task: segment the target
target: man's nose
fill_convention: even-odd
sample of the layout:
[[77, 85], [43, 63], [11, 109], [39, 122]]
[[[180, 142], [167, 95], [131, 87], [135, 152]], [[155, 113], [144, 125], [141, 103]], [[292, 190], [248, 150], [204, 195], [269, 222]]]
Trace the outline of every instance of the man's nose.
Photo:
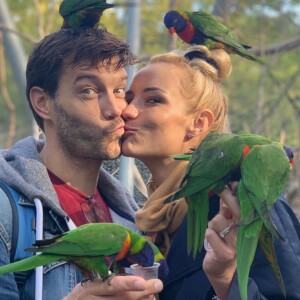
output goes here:
[[116, 98], [114, 94], [113, 93], [110, 95], [106, 95], [103, 100], [102, 98], [100, 101], [100, 106], [102, 113], [103, 114], [105, 118], [109, 119], [117, 117], [120, 117], [124, 108], [126, 107], [126, 103], [125, 100]]

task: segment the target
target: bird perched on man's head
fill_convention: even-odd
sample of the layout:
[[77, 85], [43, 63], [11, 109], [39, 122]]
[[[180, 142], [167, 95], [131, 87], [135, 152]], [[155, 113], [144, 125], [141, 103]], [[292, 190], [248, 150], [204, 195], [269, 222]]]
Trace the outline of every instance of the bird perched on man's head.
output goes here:
[[100, 21], [102, 15], [104, 10], [114, 7], [116, 5], [112, 4], [106, 3], [106, 0], [63, 0], [59, 8], [59, 13], [64, 19], [63, 23], [62, 28], [78, 28], [85, 27], [98, 28]]
[[209, 50], [216, 49], [223, 49], [230, 54], [230, 53], [234, 53], [251, 60], [261, 62], [258, 58], [251, 54], [248, 50], [250, 46], [241, 43], [236, 40], [228, 28], [212, 15], [202, 11], [196, 12], [189, 12], [182, 10], [173, 10], [168, 12], [167, 12], [164, 18], [164, 23], [171, 35], [172, 34], [176, 33], [185, 43], [190, 44], [205, 45]]

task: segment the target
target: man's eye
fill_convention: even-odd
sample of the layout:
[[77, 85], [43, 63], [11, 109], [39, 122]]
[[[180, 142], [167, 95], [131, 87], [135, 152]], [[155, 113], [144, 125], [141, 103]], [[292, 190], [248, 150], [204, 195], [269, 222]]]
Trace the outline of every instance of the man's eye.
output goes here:
[[85, 88], [82, 92], [83, 94], [90, 95], [96, 92], [95, 91], [95, 90], [91, 88]]
[[125, 89], [123, 88], [119, 88], [114, 91], [114, 93], [119, 97], [125, 97]]

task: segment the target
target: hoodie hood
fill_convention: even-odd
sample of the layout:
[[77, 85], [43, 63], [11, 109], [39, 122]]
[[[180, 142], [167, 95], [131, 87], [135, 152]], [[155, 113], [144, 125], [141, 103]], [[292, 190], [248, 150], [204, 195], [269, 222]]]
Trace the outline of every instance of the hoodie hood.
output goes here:
[[61, 215], [66, 216], [60, 205], [55, 191], [49, 178], [47, 170], [40, 157], [39, 154], [44, 145], [44, 140], [37, 140], [33, 137], [28, 137], [17, 142], [12, 148], [5, 150], [0, 150], [0, 179], [2, 180], [19, 192], [25, 195], [25, 196], [29, 201], [33, 202], [34, 198], [38, 198], [42, 201], [44, 206], [47, 206]]

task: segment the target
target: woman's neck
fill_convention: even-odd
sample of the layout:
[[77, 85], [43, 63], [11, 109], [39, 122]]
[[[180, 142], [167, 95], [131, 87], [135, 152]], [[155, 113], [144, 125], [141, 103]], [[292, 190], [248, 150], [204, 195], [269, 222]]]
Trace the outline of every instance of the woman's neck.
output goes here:
[[171, 173], [178, 164], [181, 161], [177, 161], [171, 158], [166, 158], [164, 159], [160, 158], [156, 159], [152, 157], [150, 161], [142, 161], [146, 166], [149, 170], [152, 176], [153, 181], [155, 182], [156, 186], [159, 186]]

